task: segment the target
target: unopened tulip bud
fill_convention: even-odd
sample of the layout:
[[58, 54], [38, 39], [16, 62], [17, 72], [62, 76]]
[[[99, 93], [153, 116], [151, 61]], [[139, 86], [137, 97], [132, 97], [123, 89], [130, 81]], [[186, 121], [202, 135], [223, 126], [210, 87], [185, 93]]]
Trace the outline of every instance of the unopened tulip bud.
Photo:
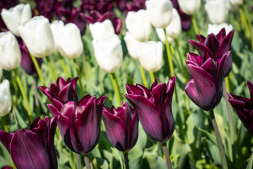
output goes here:
[[10, 85], [8, 80], [4, 80], [0, 86], [0, 106], [1, 104], [0, 109], [0, 117], [2, 117], [9, 113], [11, 109], [12, 104], [10, 90]]
[[228, 10], [227, 6], [225, 2], [227, 0], [207, 0], [205, 6], [206, 11], [208, 15], [209, 19], [212, 22], [210, 23], [216, 24], [220, 24], [226, 22], [228, 15]]
[[179, 5], [181, 10], [186, 14], [188, 15], [192, 15], [197, 12], [200, 7], [201, 1], [199, 0], [178, 0]]
[[20, 35], [18, 31], [18, 26], [21, 25], [27, 21], [31, 19], [32, 15], [31, 10], [31, 8], [29, 4], [23, 5], [25, 4], [20, 4], [7, 10], [5, 9], [2, 10], [1, 15], [3, 19], [3, 20], [7, 27], [11, 32], [17, 36], [21, 36]]
[[20, 65], [21, 61], [21, 54], [19, 46], [17, 41], [13, 34], [10, 32], [3, 32], [1, 33], [0, 34], [0, 67], [5, 70], [12, 70], [16, 68]]
[[134, 38], [131, 34], [132, 33], [127, 32], [125, 37], [124, 38], [124, 39], [126, 43], [127, 48], [129, 55], [135, 59], [138, 59], [139, 51], [140, 42]]
[[58, 41], [60, 40], [59, 35], [58, 33], [60, 29], [64, 27], [64, 22], [60, 20], [56, 20], [54, 21], [50, 24], [50, 26], [53, 34], [54, 40], [54, 44], [55, 42], [54, 48], [55, 46], [54, 52], [58, 52], [58, 47], [60, 42]]
[[93, 39], [93, 40], [97, 40], [97, 41], [106, 39], [113, 35], [114, 35], [114, 29], [111, 21], [107, 19], [103, 22], [97, 22], [93, 24], [90, 24], [89, 26]]
[[148, 14], [146, 10], [140, 10], [136, 12], [134, 11], [128, 12], [126, 19], [126, 26], [128, 30], [132, 35], [133, 37], [139, 41], [146, 41], [150, 38], [151, 32], [151, 24], [149, 20]]
[[172, 10], [173, 6], [170, 0], [148, 0], [147, 2], [146, 0], [147, 13], [148, 11], [150, 21], [153, 26], [157, 28], [166, 28], [169, 24], [171, 20], [172, 16]]
[[40, 58], [51, 55], [54, 50], [54, 39], [53, 35], [48, 19], [42, 16], [36, 16], [24, 24], [20, 26], [19, 26], [18, 30], [22, 38], [27, 46], [30, 53], [36, 57]]
[[159, 70], [162, 66], [163, 56], [163, 46], [161, 42], [158, 42], [150, 41], [148, 42], [143, 42], [140, 44], [139, 57], [140, 64], [141, 64], [143, 68], [150, 72], [154, 72]]

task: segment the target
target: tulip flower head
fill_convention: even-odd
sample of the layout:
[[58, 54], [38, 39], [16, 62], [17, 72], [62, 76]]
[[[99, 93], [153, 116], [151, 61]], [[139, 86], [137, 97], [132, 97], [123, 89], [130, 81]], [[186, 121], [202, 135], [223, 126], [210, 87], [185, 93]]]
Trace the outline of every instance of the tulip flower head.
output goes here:
[[199, 0], [178, 0], [179, 5], [181, 10], [186, 14], [188, 15], [192, 15], [198, 11], [200, 7], [201, 3], [201, 1]]
[[139, 55], [139, 51], [141, 42], [140, 42], [134, 38], [131, 34], [132, 33], [127, 32], [125, 37], [124, 38], [124, 39], [126, 43], [127, 48], [129, 55], [135, 59], [137, 59], [138, 61]]
[[91, 24], [89, 25], [90, 29], [93, 39], [94, 40], [104, 40], [114, 35], [114, 29], [111, 21], [110, 20], [106, 20], [103, 22], [97, 22], [93, 24]]
[[[200, 54], [201, 57], [204, 58], [203, 64], [210, 56], [214, 61], [219, 61], [223, 56], [223, 55], [229, 51], [230, 51], [231, 44], [233, 37], [234, 31], [230, 31], [228, 35], [226, 35], [226, 33], [225, 29], [222, 29], [217, 35], [211, 34], [208, 35], [206, 39], [203, 35], [197, 35], [199, 42], [197, 42], [193, 40], [189, 40], [189, 41], [197, 50]], [[223, 72], [223, 75], [224, 77], [228, 75], [232, 67], [232, 57], [230, 54], [228, 57], [228, 60], [225, 66], [225, 68]], [[209, 57], [204, 57], [207, 56]]]
[[10, 112], [12, 104], [11, 97], [10, 89], [10, 85], [8, 80], [4, 80], [0, 85], [0, 106], [1, 104], [0, 109], [0, 118], [4, 116]]
[[31, 19], [32, 15], [31, 10], [31, 8], [29, 4], [23, 5], [25, 4], [20, 4], [13, 7], [11, 8], [7, 10], [8, 9], [3, 9], [1, 13], [1, 15], [7, 27], [11, 32], [17, 36], [21, 36], [20, 35], [18, 31], [18, 26], [21, 25], [27, 21]]
[[162, 28], [162, 29], [166, 28], [169, 24], [171, 20], [172, 16], [172, 8], [173, 8], [172, 4], [170, 0], [158, 0], [160, 1], [154, 0], [148, 0], [147, 2], [146, 0], [147, 13], [148, 11], [150, 21], [153, 26], [157, 28]]
[[0, 34], [0, 67], [5, 70], [12, 70], [16, 68], [20, 65], [21, 61], [21, 54], [17, 40], [11, 32], [3, 32], [1, 33]]
[[253, 100], [253, 85], [249, 80], [247, 84], [250, 92], [250, 99], [249, 99], [242, 97], [231, 94], [228, 93], [229, 99], [229, 101], [232, 106], [235, 110], [238, 116], [244, 125], [245, 127], [252, 136], [253, 136]]
[[136, 86], [132, 85], [126, 85], [127, 95], [125, 95], [126, 99], [129, 101], [135, 110], [144, 129], [147, 134], [153, 139], [159, 142], [164, 142], [168, 140], [172, 135], [174, 131], [174, 120], [172, 112], [172, 108], [171, 103], [175, 85], [175, 76], [168, 81], [167, 85], [164, 83], [158, 83], [158, 79], [156, 79], [152, 86], [150, 90], [143, 86], [138, 84]]
[[51, 55], [54, 50], [54, 39], [53, 35], [48, 19], [42, 16], [38, 16], [34, 17], [30, 20], [22, 25], [21, 24], [18, 28], [20, 35], [24, 41], [31, 54], [35, 56], [36, 57], [40, 58]]
[[102, 116], [106, 131], [108, 137], [112, 145], [118, 149], [119, 150], [124, 152], [129, 150], [133, 148], [137, 141], [138, 135], [138, 118], [136, 113], [134, 109], [131, 107], [125, 102], [122, 102], [122, 107], [118, 107], [117, 109], [113, 107], [111, 108], [104, 107], [103, 110]]
[[54, 137], [57, 125], [57, 118], [50, 118], [46, 116], [45, 121], [39, 118], [35, 119], [29, 130], [21, 129], [13, 133], [8, 133], [4, 131], [0, 130], [0, 140], [9, 152], [12, 158], [14, 163], [18, 169], [56, 169], [58, 168], [56, 155], [54, 145]]

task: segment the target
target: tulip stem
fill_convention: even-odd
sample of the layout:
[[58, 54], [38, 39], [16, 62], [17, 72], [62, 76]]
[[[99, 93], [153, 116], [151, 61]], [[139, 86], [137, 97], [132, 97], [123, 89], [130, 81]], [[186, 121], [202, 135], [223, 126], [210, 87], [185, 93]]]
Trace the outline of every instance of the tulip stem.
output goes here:
[[226, 158], [225, 154], [224, 149], [221, 138], [218, 127], [216, 121], [215, 116], [213, 110], [211, 110], [210, 113], [212, 122], [216, 136], [217, 141], [220, 153], [221, 159], [223, 165], [223, 169], [228, 169], [227, 161]]
[[171, 52], [170, 54], [169, 44], [167, 38], [166, 30], [164, 28], [165, 37], [165, 41], [167, 53], [169, 64], [171, 77], [172, 77], [176, 74], [174, 74], [174, 69], [172, 59]]
[[251, 23], [249, 13], [247, 8], [247, 4], [245, 2], [244, 7], [246, 15], [247, 25], [248, 23], [249, 33], [251, 34], [249, 34], [251, 41], [251, 47], [253, 51], [253, 35]]
[[168, 169], [172, 169], [172, 165], [171, 162], [170, 157], [166, 143], [167, 142], [162, 142], [164, 143], [160, 143], [162, 144], [162, 148], [164, 153], [164, 155], [166, 159], [167, 167]]
[[118, 106], [121, 106], [121, 97], [119, 88], [117, 80], [116, 75], [115, 73], [111, 73], [109, 74], [114, 88], [115, 93], [117, 98]]
[[147, 82], [144, 69], [143, 68], [139, 63], [139, 68], [141, 73], [143, 84], [146, 88], [147, 86]]
[[45, 86], [46, 86], [45, 82], [42, 75], [39, 65], [35, 57], [30, 53], [30, 55], [34, 64], [40, 79], [44, 87]]
[[77, 165], [77, 169], [82, 169], [81, 159], [80, 154], [75, 153], [76, 157]]
[[195, 34], [199, 34], [199, 32], [196, 21], [194, 16], [192, 15], [191, 17], [194, 30]]
[[16, 80], [19, 86], [21, 92], [25, 101], [26, 107], [28, 112], [28, 116], [31, 123], [32, 123], [33, 119], [29, 104], [28, 100], [23, 87], [20, 79], [17, 72], [17, 69], [14, 69], [15, 77], [16, 75]]
[[84, 162], [85, 160], [86, 169], [91, 169], [90, 163], [89, 160], [88, 155], [84, 155]]
[[152, 84], [155, 80], [154, 73], [153, 72], [149, 72], [151, 81]]
[[129, 169], [129, 163], [128, 156], [128, 152], [124, 152], [123, 154], [124, 154], [125, 168], [125, 169]]
[[182, 56], [180, 53], [180, 52], [177, 39], [175, 39], [175, 44], [177, 52], [179, 56], [180, 63], [182, 67], [181, 70], [184, 76], [185, 80], [185, 82], [188, 81], [186, 69], [185, 69], [183, 61]]
[[228, 81], [227, 80], [229, 79], [225, 78], [225, 83], [223, 82], [223, 94], [225, 98], [227, 110], [229, 123], [230, 129], [230, 135], [231, 139], [232, 151], [230, 154], [230, 156], [231, 160], [235, 163], [236, 158], [236, 154], [235, 139], [234, 134], [233, 119], [232, 117], [231, 108], [228, 100], [227, 89], [225, 84], [226, 83], [227, 85]]
[[67, 78], [71, 77], [66, 65], [64, 61], [64, 60], [63, 56], [59, 53], [61, 64], [62, 62], [62, 66], [65, 73], [66, 77]]
[[56, 77], [52, 68], [52, 65], [49, 57], [45, 57], [50, 71], [52, 77], [54, 82], [56, 82]]
[[2, 118], [1, 116], [1, 121], [3, 129], [7, 132], [9, 132], [8, 128], [5, 117], [4, 115]]
[[79, 85], [80, 91], [82, 96], [84, 96], [83, 86], [82, 81], [82, 73], [81, 75], [80, 70], [78, 66], [77, 61], [78, 60], [74, 59], [74, 63], [78, 76], [80, 77], [78, 81], [79, 81]]

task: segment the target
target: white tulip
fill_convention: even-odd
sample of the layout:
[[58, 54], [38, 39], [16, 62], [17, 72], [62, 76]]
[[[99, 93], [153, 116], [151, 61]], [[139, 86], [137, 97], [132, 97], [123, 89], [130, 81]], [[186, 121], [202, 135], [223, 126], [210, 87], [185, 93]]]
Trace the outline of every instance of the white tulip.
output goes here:
[[138, 59], [139, 50], [140, 42], [134, 38], [131, 34], [132, 33], [127, 32], [125, 37], [124, 38], [124, 39], [126, 43], [127, 48], [130, 56], [134, 58], [134, 59]]
[[1, 67], [0, 69], [0, 79], [1, 79], [3, 75], [3, 71]]
[[82, 53], [83, 51], [83, 46], [81, 38], [81, 34], [80, 31], [76, 25], [72, 23], [70, 23], [64, 26], [64, 24], [62, 27], [63, 22], [58, 22], [51, 26], [54, 36], [55, 42], [55, 46], [62, 56], [67, 58], [74, 59], [78, 58]]
[[150, 72], [154, 72], [159, 70], [162, 66], [163, 56], [163, 46], [161, 42], [158, 42], [151, 41], [147, 42], [142, 42], [140, 45], [139, 57], [139, 61], [143, 68]]
[[121, 42], [116, 34], [113, 35], [107, 39], [99, 41], [97, 40], [93, 40], [93, 44], [95, 56], [98, 63], [102, 69], [109, 73], [113, 73], [117, 71], [121, 65], [121, 64], [123, 60], [123, 54], [122, 49]]
[[[159, 39], [161, 42], [165, 43], [165, 34], [163, 29], [157, 28], [155, 29]], [[168, 44], [169, 43], [171, 43], [175, 40], [173, 38], [167, 35]]]
[[243, 0], [230, 0], [230, 3], [235, 6], [239, 6], [243, 4]]
[[54, 44], [55, 42], [54, 48], [55, 46], [54, 52], [58, 52], [59, 51], [58, 48], [60, 41], [59, 43], [60, 37], [59, 30], [64, 27], [64, 25], [63, 21], [59, 20], [54, 20], [56, 21], [53, 21], [50, 25], [53, 35], [54, 39]]
[[90, 24], [89, 26], [92, 36], [94, 40], [103, 40], [108, 38], [113, 35], [114, 35], [114, 28], [110, 20], [106, 19], [108, 20], [104, 20], [106, 21], [99, 23], [101, 22], [97, 22], [93, 24]]
[[226, 2], [226, 0], [206, 0], [205, 8], [208, 15], [209, 19], [210, 20], [212, 24], [220, 24], [226, 22], [228, 15], [228, 8]]
[[125, 21], [126, 23], [126, 27], [128, 30], [133, 36], [133, 37], [139, 41], [147, 41], [150, 37], [152, 29], [151, 24], [149, 20], [148, 14], [146, 10], [140, 10], [136, 12], [133, 11], [129, 12], [128, 13]]
[[167, 27], [171, 20], [172, 16], [172, 10], [173, 6], [170, 0], [148, 0], [147, 2], [146, 0], [146, 4], [147, 12], [148, 12], [150, 21], [153, 26], [157, 28], [163, 28], [163, 29]]
[[22, 38], [27, 46], [30, 53], [36, 57], [41, 58], [47, 56], [49, 56], [54, 50], [54, 39], [53, 35], [48, 19], [42, 16], [38, 16], [34, 17], [30, 20], [17, 28]]
[[226, 23], [222, 23], [224, 24], [216, 25], [212, 24], [208, 24], [208, 29], [207, 34], [211, 34], [211, 33], [215, 34], [215, 35], [219, 33], [221, 29], [225, 28], [227, 34], [228, 33], [232, 30], [233, 30], [233, 28], [231, 24], [229, 25]]
[[5, 9], [2, 10], [1, 15], [3, 20], [7, 27], [11, 32], [17, 36], [21, 36], [20, 35], [18, 31], [18, 26], [21, 25], [27, 21], [31, 19], [32, 15], [31, 10], [31, 8], [29, 4], [23, 5], [25, 4], [20, 4], [7, 10]]
[[4, 80], [0, 85], [0, 106], [1, 104], [0, 109], [0, 117], [2, 117], [9, 113], [11, 109], [12, 104], [11, 99], [10, 89], [10, 85], [8, 80]]
[[197, 12], [200, 7], [201, 1], [199, 0], [178, 0], [179, 5], [181, 10], [186, 14], [188, 15], [192, 15]]
[[12, 70], [16, 68], [20, 65], [21, 61], [21, 54], [19, 46], [17, 41], [13, 34], [10, 32], [3, 32], [1, 33], [0, 34], [0, 67], [5, 70]]

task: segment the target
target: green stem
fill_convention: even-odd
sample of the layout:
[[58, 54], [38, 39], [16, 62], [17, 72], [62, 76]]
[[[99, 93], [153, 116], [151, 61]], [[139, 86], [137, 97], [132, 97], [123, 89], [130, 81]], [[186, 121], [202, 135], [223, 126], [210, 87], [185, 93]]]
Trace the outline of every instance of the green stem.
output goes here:
[[175, 43], [176, 49], [178, 53], [181, 66], [182, 66], [182, 71], [184, 72], [182, 72], [184, 76], [186, 82], [187, 81], [188, 81], [187, 73], [185, 68], [184, 65], [181, 53], [180, 52], [177, 39], [175, 39]]
[[192, 15], [191, 17], [194, 30], [195, 34], [199, 34], [199, 32], [196, 21], [194, 16]]
[[239, 12], [241, 20], [242, 29], [247, 31], [248, 35], [250, 35], [250, 34], [247, 22], [244, 14], [243, 11], [242, 7], [239, 7]]
[[42, 75], [39, 65], [35, 57], [30, 53], [30, 55], [34, 64], [40, 79], [44, 87], [45, 86], [46, 86], [45, 82]]
[[253, 36], [252, 27], [249, 14], [247, 7], [247, 6], [246, 2], [244, 5], [244, 9], [246, 14], [247, 23], [249, 31], [250, 38], [251, 40], [251, 47], [253, 51]]
[[222, 146], [222, 142], [218, 127], [216, 121], [215, 116], [213, 110], [211, 110], [210, 113], [212, 122], [216, 136], [217, 141], [220, 153], [221, 159], [223, 165], [223, 169], [228, 169], [227, 161], [226, 158], [223, 145]]
[[167, 38], [166, 30], [164, 28], [165, 37], [165, 41], [167, 54], [170, 68], [171, 77], [175, 75], [174, 73], [174, 69], [173, 65], [172, 58], [169, 47], [169, 44]]
[[116, 75], [115, 73], [111, 73], [109, 74], [113, 85], [114, 89], [117, 99], [118, 106], [121, 106], [121, 97], [119, 88], [117, 80]]
[[1, 116], [1, 121], [3, 128], [6, 132], [9, 132], [7, 124], [5, 118], [5, 116], [3, 116], [2, 118]]
[[147, 86], [147, 82], [144, 69], [143, 68], [139, 63], [139, 68], [141, 73], [143, 84], [146, 88]]
[[28, 100], [23, 87], [21, 81], [19, 77], [16, 69], [14, 69], [14, 73], [16, 77], [16, 80], [18, 84], [23, 97], [25, 101], [26, 107], [26, 108], [28, 112], [29, 119], [32, 124], [33, 120], [33, 119], [29, 104]]
[[151, 81], [152, 84], [155, 80], [154, 73], [153, 72], [149, 72]]
[[171, 162], [170, 157], [166, 143], [167, 142], [162, 142], [164, 143], [160, 143], [162, 144], [162, 148], [164, 153], [164, 155], [166, 159], [167, 167], [168, 169], [172, 169], [172, 165]]
[[52, 67], [52, 65], [49, 57], [45, 57], [50, 71], [52, 77], [54, 82], [56, 82], [56, 77]]
[[123, 154], [124, 154], [125, 168], [125, 169], [129, 169], [129, 163], [128, 156], [128, 152], [124, 152]]
[[86, 167], [86, 169], [91, 169], [89, 160], [88, 155], [84, 155], [84, 159]]
[[80, 154], [75, 153], [76, 157], [77, 165], [77, 169], [82, 169], [81, 159]]
[[63, 56], [59, 53], [61, 63], [66, 76], [66, 78], [67, 78], [71, 77], [67, 67], [64, 61], [64, 60]]
[[83, 97], [84, 95], [84, 93], [82, 81], [82, 73], [81, 75], [80, 70], [78, 66], [77, 61], [78, 60], [74, 59], [74, 62], [77, 73], [79, 77], [79, 81], [78, 79], [79, 83], [80, 88], [79, 86], [81, 94]]

